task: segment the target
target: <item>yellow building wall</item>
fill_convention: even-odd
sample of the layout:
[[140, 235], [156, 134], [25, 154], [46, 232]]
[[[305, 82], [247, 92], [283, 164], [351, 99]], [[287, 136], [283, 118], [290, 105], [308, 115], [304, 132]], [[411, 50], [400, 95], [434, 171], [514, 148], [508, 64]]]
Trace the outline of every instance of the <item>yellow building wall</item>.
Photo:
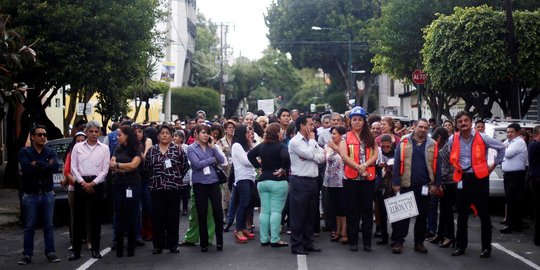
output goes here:
[[[164, 117], [162, 111], [162, 96], [158, 96], [158, 97], [154, 99], [150, 99], [149, 118], [149, 122], [154, 121], [158, 122], [162, 122]], [[87, 113], [88, 111], [87, 118], [89, 120], [95, 120], [101, 123], [102, 119], [100, 114], [96, 112], [94, 106], [98, 104], [97, 94], [94, 94], [91, 98], [87, 104]], [[142, 123], [144, 121], [145, 111], [145, 103], [143, 102], [137, 118], [134, 122]], [[128, 100], [128, 102], [130, 109], [128, 113], [129, 117], [133, 118], [135, 114], [135, 104], [132, 100]], [[70, 97], [66, 95], [66, 104], [70, 104]], [[65, 111], [64, 118], [65, 119], [67, 115], [67, 111]], [[76, 108], [76, 114], [78, 110], [78, 104]], [[70, 126], [73, 126], [73, 120], [70, 124]], [[110, 122], [106, 124], [109, 126], [112, 124]]]

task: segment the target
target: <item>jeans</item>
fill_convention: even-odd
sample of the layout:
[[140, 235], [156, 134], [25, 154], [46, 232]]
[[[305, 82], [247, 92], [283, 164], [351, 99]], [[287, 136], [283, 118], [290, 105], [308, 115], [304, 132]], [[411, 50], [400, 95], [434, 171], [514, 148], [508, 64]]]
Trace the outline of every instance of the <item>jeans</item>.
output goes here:
[[240, 231], [246, 229], [246, 215], [249, 204], [250, 203], [252, 186], [253, 186], [254, 182], [248, 179], [246, 180], [240, 180], [236, 182], [236, 191], [239, 195], [239, 199], [238, 206], [236, 212], [236, 227], [237, 231]]
[[140, 198], [137, 200], [138, 204], [135, 208], [139, 210], [136, 213], [136, 228], [135, 232], [137, 241], [142, 239], [141, 231], [142, 223], [142, 217], [143, 211], [146, 215], [151, 216], [151, 195], [149, 185], [149, 179], [145, 177], [142, 177], [140, 187], [141, 187], [140, 194]]
[[259, 216], [260, 226], [260, 239], [261, 243], [278, 243], [280, 239], [281, 217], [288, 191], [288, 185], [287, 181], [278, 181], [266, 180], [258, 183], [258, 189], [261, 202], [261, 211]]
[[233, 186], [230, 195], [230, 197], [228, 209], [226, 220], [226, 224], [228, 224], [232, 225], [234, 222], [238, 205], [237, 200], [237, 187], [235, 186]]
[[34, 239], [36, 224], [38, 220], [42, 220], [43, 224], [43, 229], [45, 248], [45, 254], [55, 253], [53, 220], [55, 200], [54, 191], [44, 192], [46, 193], [32, 194], [24, 193], [22, 197], [22, 204], [24, 216], [24, 248], [23, 255], [33, 257]]

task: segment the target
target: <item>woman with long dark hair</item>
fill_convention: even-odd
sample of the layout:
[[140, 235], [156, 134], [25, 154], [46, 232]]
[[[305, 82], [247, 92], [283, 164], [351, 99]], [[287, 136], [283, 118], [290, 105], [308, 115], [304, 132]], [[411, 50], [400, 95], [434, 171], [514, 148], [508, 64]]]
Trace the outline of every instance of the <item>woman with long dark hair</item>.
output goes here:
[[211, 204], [215, 226], [216, 240], [216, 247], [218, 251], [223, 251], [223, 245], [223, 214], [221, 204], [221, 195], [218, 176], [214, 168], [215, 165], [224, 163], [225, 158], [217, 148], [214, 141], [211, 137], [211, 128], [205, 125], [199, 125], [195, 128], [194, 136], [197, 140], [188, 147], [187, 153], [192, 169], [192, 179], [195, 204], [197, 211], [199, 225], [200, 247], [202, 252], [208, 252], [208, 226], [206, 217], [208, 209], [208, 201]]
[[111, 159], [110, 166], [111, 170], [117, 174], [114, 179], [112, 188], [114, 208], [115, 208], [115, 219], [116, 253], [117, 257], [123, 257], [123, 241], [124, 235], [127, 231], [127, 257], [134, 256], [137, 222], [137, 218], [140, 204], [141, 188], [141, 178], [138, 171], [138, 167], [142, 159], [139, 144], [134, 129], [129, 126], [125, 125], [118, 128], [118, 145]]
[[153, 244], [153, 254], [161, 254], [164, 248], [168, 248], [171, 253], [178, 253], [179, 226], [180, 212], [181, 188], [183, 177], [189, 169], [189, 165], [184, 151], [172, 142], [172, 136], [174, 129], [167, 125], [161, 125], [158, 130], [158, 135], [159, 143], [154, 145], [148, 152], [145, 159], [145, 168], [149, 174], [152, 204]]
[[232, 194], [237, 194], [238, 201], [238, 205], [236, 209], [236, 230], [234, 233], [235, 239], [237, 243], [246, 243], [248, 239], [254, 239], [254, 234], [250, 232], [246, 229], [246, 216], [256, 175], [253, 165], [249, 161], [247, 157], [247, 153], [253, 146], [253, 128], [244, 125], [240, 125], [235, 130], [233, 138], [232, 152], [232, 161], [234, 169], [235, 180]]
[[346, 215], [347, 231], [349, 246], [350, 250], [354, 252], [358, 251], [358, 226], [361, 215], [362, 219], [362, 229], [363, 249], [367, 252], [371, 251], [371, 244], [373, 221], [373, 202], [375, 190], [375, 165], [378, 155], [375, 140], [370, 130], [366, 120], [367, 116], [365, 110], [361, 107], [357, 106], [350, 111], [349, 115], [351, 131], [347, 132], [345, 138], [340, 145], [340, 154], [345, 163], [343, 186], [344, 188], [344, 196], [347, 203]]
[[[281, 217], [288, 191], [287, 172], [290, 166], [290, 160], [287, 146], [281, 142], [280, 126], [277, 122], [268, 125], [265, 133], [263, 142], [248, 152], [248, 159], [255, 168], [262, 168], [262, 172], [257, 181], [258, 190], [261, 202], [261, 211], [259, 216], [260, 226], [260, 241], [262, 246], [283, 247], [288, 246], [288, 243], [281, 241], [280, 237]], [[260, 158], [260, 163], [257, 159]]]

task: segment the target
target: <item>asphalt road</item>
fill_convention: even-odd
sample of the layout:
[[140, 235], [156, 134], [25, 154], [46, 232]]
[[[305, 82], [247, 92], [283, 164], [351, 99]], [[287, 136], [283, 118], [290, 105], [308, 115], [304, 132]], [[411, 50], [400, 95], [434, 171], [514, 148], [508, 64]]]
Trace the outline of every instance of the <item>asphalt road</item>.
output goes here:
[[[107, 248], [111, 241], [111, 224], [102, 225], [102, 246], [104, 257], [100, 261], [91, 259], [89, 251], [84, 251], [82, 259], [74, 262], [67, 261], [69, 241], [68, 227], [63, 226], [56, 229], [56, 244], [57, 254], [63, 262], [53, 264], [46, 261], [43, 254], [42, 232], [36, 232], [35, 251], [32, 264], [27, 266], [17, 266], [22, 252], [22, 228], [16, 225], [0, 228], [0, 269], [101, 269], [266, 269], [334, 269], [447, 269], [540, 269], [540, 247], [534, 246], [532, 239], [532, 229], [527, 229], [523, 233], [503, 235], [497, 231], [503, 226], [498, 224], [501, 216], [493, 216], [492, 220], [494, 224], [492, 257], [488, 259], [479, 258], [480, 249], [479, 218], [471, 219], [469, 233], [470, 243], [465, 256], [451, 257], [452, 248], [440, 248], [426, 241], [425, 245], [429, 250], [429, 254], [419, 254], [412, 250], [412, 232], [406, 239], [404, 253], [399, 255], [392, 254], [390, 246], [378, 246], [373, 243], [373, 252], [367, 253], [361, 250], [355, 253], [349, 251], [347, 246], [330, 242], [328, 233], [322, 233], [316, 240], [316, 245], [324, 249], [322, 253], [313, 253], [307, 256], [292, 255], [289, 248], [280, 248], [262, 247], [256, 239], [246, 244], [235, 244], [231, 233], [225, 233], [224, 252], [218, 252], [211, 246], [208, 253], [201, 253], [199, 247], [181, 247], [179, 254], [164, 253], [159, 255], [151, 255], [152, 245], [148, 241], [145, 247], [137, 248], [134, 257], [117, 258], [114, 252]], [[187, 218], [182, 217], [181, 222], [181, 239], [187, 228]], [[288, 236], [284, 234], [282, 238], [288, 242]]]

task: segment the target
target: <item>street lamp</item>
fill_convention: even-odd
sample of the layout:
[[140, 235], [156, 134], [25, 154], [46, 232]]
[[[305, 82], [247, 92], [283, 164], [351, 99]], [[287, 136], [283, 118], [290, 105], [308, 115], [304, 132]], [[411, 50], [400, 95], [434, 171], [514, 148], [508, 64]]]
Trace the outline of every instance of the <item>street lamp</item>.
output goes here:
[[[348, 91], [349, 93], [349, 97], [354, 87], [354, 85], [352, 73], [352, 54], [351, 41], [351, 37], [350, 33], [334, 28], [324, 27], [312, 26], [311, 29], [315, 31], [327, 30], [331, 31], [335, 31], [343, 34], [347, 36], [348, 44], [348, 71], [347, 71], [349, 79], [349, 87]], [[356, 92], [355, 95], [355, 104], [358, 104], [358, 96]]]

